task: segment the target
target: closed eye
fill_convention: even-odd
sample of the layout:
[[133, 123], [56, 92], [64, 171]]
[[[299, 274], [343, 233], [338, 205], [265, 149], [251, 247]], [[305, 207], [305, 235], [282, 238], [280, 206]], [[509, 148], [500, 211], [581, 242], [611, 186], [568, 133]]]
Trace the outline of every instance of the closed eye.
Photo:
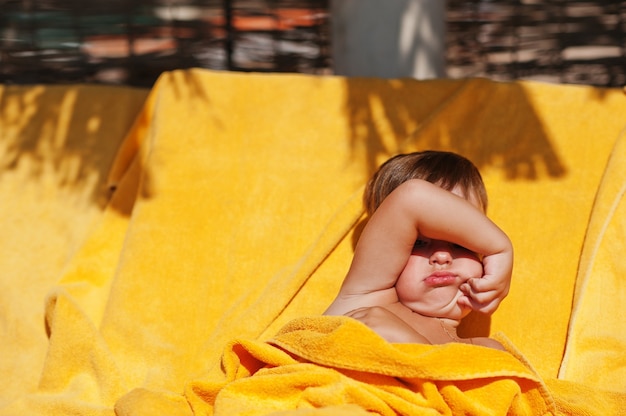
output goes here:
[[429, 240], [427, 239], [420, 238], [416, 240], [414, 244], [413, 249], [416, 249], [425, 247], [429, 244]]
[[470, 253], [473, 255], [478, 256], [478, 254], [467, 248], [457, 244], [452, 244], [452, 247], [456, 250], [463, 252]]

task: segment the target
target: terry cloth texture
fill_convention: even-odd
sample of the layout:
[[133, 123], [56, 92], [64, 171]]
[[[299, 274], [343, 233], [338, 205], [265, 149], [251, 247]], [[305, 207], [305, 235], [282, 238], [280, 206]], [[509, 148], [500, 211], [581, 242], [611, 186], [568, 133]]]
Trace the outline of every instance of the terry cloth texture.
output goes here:
[[225, 374], [223, 383], [192, 383], [187, 396], [196, 414], [267, 414], [281, 410], [344, 406], [356, 404], [362, 409], [380, 415], [454, 414], [555, 414], [554, 403], [537, 376], [510, 353], [489, 349], [458, 344], [449, 344], [433, 349], [430, 345], [408, 344], [392, 346], [362, 324], [352, 319], [333, 317], [300, 318], [288, 324], [268, 343], [237, 341], [228, 345], [222, 364]]
[[[106, 87], [3, 87], [0, 112], [4, 246], [11, 257], [2, 261], [2, 352], [1, 364], [10, 377], [2, 379], [0, 415], [288, 414], [359, 415], [372, 410], [384, 414], [618, 414], [626, 405], [623, 302], [626, 279], [619, 255], [624, 249], [623, 181], [626, 99], [620, 90], [523, 82], [501, 83], [479, 79], [416, 81], [185, 70], [165, 73], [151, 91]], [[380, 163], [397, 153], [426, 149], [452, 150], [467, 156], [481, 168], [490, 196], [489, 215], [510, 235], [517, 253], [511, 293], [491, 319], [471, 315], [462, 328], [464, 336], [501, 333], [509, 353], [465, 345], [390, 345], [350, 318], [319, 317], [336, 294], [346, 272], [363, 219], [361, 196], [364, 184]], [[108, 169], [107, 189], [102, 188], [104, 171]]]

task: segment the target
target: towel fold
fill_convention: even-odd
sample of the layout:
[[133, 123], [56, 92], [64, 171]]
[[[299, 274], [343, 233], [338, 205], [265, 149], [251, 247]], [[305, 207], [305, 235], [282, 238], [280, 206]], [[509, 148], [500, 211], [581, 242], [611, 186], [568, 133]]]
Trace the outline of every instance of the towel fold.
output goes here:
[[535, 415], [556, 414], [556, 408], [545, 386], [537, 374], [509, 353], [482, 347], [460, 344], [436, 346], [413, 344], [389, 344], [360, 322], [345, 317], [312, 317], [293, 320], [267, 343], [239, 340], [229, 343], [222, 359], [224, 376], [221, 382], [197, 381], [188, 386], [187, 396], [196, 414], [232, 415], [239, 414], [266, 414], [281, 410], [357, 405], [362, 409], [382, 415], [453, 414]]
[[626, 332], [623, 327], [626, 320], [626, 263], [624, 259], [624, 243], [626, 239], [626, 128], [620, 136], [612, 151], [595, 199], [581, 258], [565, 353], [558, 378], [574, 381], [591, 383], [601, 389], [623, 393], [626, 392]]
[[59, 281], [74, 256], [89, 238], [91, 230], [100, 219], [111, 194], [105, 187], [106, 177], [119, 146], [142, 107], [148, 91], [134, 88], [88, 85], [0, 85], [0, 229], [2, 233], [0, 246], [0, 409], [23, 395], [37, 391], [49, 344], [43, 317], [46, 296]]

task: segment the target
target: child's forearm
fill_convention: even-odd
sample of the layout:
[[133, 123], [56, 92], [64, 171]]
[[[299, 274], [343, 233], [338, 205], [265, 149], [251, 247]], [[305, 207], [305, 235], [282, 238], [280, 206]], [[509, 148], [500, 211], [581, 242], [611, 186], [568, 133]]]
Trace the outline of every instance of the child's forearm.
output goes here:
[[502, 273], [498, 270], [511, 267], [506, 259], [512, 256], [512, 247], [507, 235], [478, 209], [462, 198], [423, 180], [411, 180], [402, 184], [387, 197], [369, 220], [360, 237], [356, 247], [354, 258], [341, 290], [340, 296], [348, 297], [368, 295], [377, 292], [383, 292], [394, 287], [397, 279], [407, 263], [416, 239], [420, 236], [452, 242], [487, 257], [501, 255], [502, 261], [493, 262], [492, 269], [497, 273]]
[[[416, 192], [408, 192], [407, 203], [415, 204], [421, 203], [422, 210], [413, 212], [418, 234], [436, 239], [448, 241], [458, 244], [483, 256], [483, 279], [473, 279], [469, 282], [472, 289], [469, 293], [472, 308], [488, 314], [493, 313], [508, 293], [513, 267], [513, 246], [508, 236], [480, 210], [457, 196], [449, 193], [443, 193], [438, 189], [431, 189], [431, 198], [424, 198], [428, 191]], [[408, 184], [407, 188], [413, 187], [419, 190], [432, 188], [431, 184], [418, 183]]]
[[399, 209], [405, 211], [404, 215], [409, 222], [413, 224], [418, 234], [429, 238], [453, 242], [482, 255], [493, 255], [512, 251], [512, 245], [507, 235], [480, 210], [466, 200], [425, 181], [413, 180], [407, 182], [399, 187]]

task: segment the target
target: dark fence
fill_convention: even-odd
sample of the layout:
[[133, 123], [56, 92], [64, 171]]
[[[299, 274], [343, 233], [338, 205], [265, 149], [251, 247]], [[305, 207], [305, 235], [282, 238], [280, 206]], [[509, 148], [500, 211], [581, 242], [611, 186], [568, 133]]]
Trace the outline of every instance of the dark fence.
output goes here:
[[270, 1], [170, 0], [19, 0], [0, 0], [0, 82], [28, 83], [33, 82], [78, 82], [120, 83], [138, 86], [150, 86], [163, 71], [182, 68], [199, 67], [224, 70], [317, 73], [330, 68], [327, 0], [303, 1], [275, 0]]
[[[181, 68], [199, 67], [237, 71], [293, 72], [319, 74], [331, 73], [329, 0], [4, 0], [0, 0], [0, 83], [51, 83], [90, 82], [150, 86], [163, 71]], [[514, 0], [470, 1], [448, 0], [447, 19], [448, 23], [447, 46], [448, 75], [452, 77], [481, 76], [502, 80], [528, 78], [567, 83], [582, 83], [601, 86], [621, 86], [626, 84], [626, 1], [564, 1]]]
[[616, 87], [626, 85], [626, 2], [620, 1], [534, 0], [518, 1], [470, 1], [448, 0], [448, 20], [447, 52], [449, 77], [474, 76], [487, 76], [493, 79], [509, 80], [523, 78], [539, 79], [553, 82], [587, 84]]

